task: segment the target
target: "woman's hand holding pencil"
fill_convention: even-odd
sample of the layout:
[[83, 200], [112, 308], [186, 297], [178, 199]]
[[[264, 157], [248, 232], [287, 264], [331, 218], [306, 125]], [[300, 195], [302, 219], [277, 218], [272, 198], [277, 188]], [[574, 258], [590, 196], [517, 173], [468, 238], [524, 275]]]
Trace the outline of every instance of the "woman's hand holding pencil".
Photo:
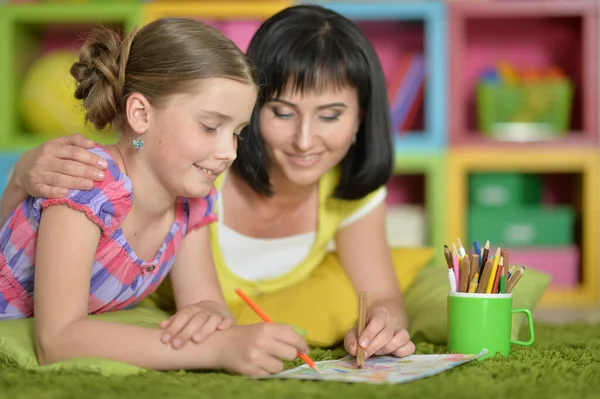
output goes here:
[[452, 243], [452, 253], [447, 245], [444, 246], [444, 253], [448, 269], [448, 279], [451, 292], [457, 292], [487, 294], [510, 293], [524, 273], [525, 268], [521, 267], [516, 270], [514, 265], [509, 269], [509, 251], [498, 247], [495, 252], [494, 256], [490, 256], [490, 242], [486, 241], [485, 246], [481, 249], [478, 242], [474, 242], [474, 250], [470, 257], [458, 238], [459, 247]]

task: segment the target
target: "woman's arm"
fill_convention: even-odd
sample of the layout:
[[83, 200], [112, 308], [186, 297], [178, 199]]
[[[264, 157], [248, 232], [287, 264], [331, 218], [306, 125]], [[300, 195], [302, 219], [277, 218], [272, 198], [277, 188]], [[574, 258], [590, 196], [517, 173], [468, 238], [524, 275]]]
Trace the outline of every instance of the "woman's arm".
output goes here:
[[[385, 226], [385, 203], [383, 202], [370, 212], [351, 224], [341, 229], [336, 236], [336, 248], [341, 262], [356, 290], [368, 292], [367, 326], [360, 340], [361, 345], [367, 349], [368, 355], [384, 353], [392, 353], [399, 354], [406, 350], [410, 352], [414, 351], [414, 346], [410, 342], [406, 329], [408, 325], [408, 319], [398, 281], [388, 248]], [[356, 354], [356, 332], [350, 332], [346, 338], [346, 349], [352, 354]], [[368, 339], [364, 346], [363, 339]]]
[[66, 196], [69, 189], [90, 189], [94, 181], [101, 181], [104, 177], [103, 171], [107, 166], [105, 159], [88, 151], [95, 143], [79, 134], [54, 138], [53, 139], [24, 153], [19, 159], [1, 200], [0, 211], [0, 218], [3, 224], [9, 214], [29, 195], [35, 197], [57, 198]]
[[217, 360], [218, 352], [223, 350], [223, 337], [213, 336], [202, 344], [189, 346], [179, 351], [161, 342], [162, 330], [88, 319], [87, 315], [91, 269], [101, 231], [82, 213], [63, 206], [51, 206], [43, 211], [37, 243], [35, 282], [35, 321], [38, 358], [42, 365], [76, 357], [104, 357], [151, 369], [181, 369], [218, 368]]
[[385, 226], [385, 203], [381, 203], [370, 212], [337, 233], [336, 240], [336, 248], [341, 262], [356, 290], [368, 292], [368, 307], [383, 306], [389, 309], [391, 314], [397, 317], [400, 326], [406, 327], [408, 322], [397, 278], [391, 258], [390, 251], [387, 241]]

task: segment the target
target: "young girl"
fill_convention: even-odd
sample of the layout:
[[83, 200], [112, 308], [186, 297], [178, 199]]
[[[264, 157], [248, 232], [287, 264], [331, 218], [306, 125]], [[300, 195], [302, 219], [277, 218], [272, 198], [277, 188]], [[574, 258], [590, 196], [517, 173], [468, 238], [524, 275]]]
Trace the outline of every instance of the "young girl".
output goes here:
[[[79, 59], [70, 70], [77, 83], [75, 97], [83, 101], [87, 119], [100, 130], [114, 122], [122, 134], [116, 145], [90, 148], [106, 165], [104, 179], [86, 191], [72, 190], [63, 198], [27, 197], [8, 218], [0, 232], [0, 319], [35, 317], [36, 340], [39, 363], [46, 364], [74, 357], [105, 357], [152, 369], [220, 368], [236, 372], [261, 375], [282, 370], [281, 359], [294, 359], [298, 351], [306, 352], [306, 343], [289, 326], [271, 325], [234, 326], [218, 284], [210, 251], [208, 224], [214, 220], [215, 180], [234, 161], [240, 131], [248, 124], [258, 91], [252, 71], [242, 52], [219, 32], [199, 22], [185, 19], [164, 19], [153, 22], [125, 41], [109, 29], [96, 29], [81, 49]], [[145, 328], [90, 319], [87, 315], [127, 308], [141, 301], [155, 290], [169, 272], [178, 312], [159, 328]], [[197, 343], [184, 345], [190, 338]]]

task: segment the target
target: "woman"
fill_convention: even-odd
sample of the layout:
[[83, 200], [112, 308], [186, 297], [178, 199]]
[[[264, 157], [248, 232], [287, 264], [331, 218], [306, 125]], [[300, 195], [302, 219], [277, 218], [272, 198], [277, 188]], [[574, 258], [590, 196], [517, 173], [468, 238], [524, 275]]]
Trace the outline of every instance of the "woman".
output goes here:
[[[368, 356], [386, 354], [405, 356], [415, 352], [406, 330], [407, 318], [385, 235], [385, 185], [393, 170], [393, 145], [386, 86], [382, 70], [373, 47], [355, 24], [337, 13], [314, 5], [300, 5], [285, 9], [263, 23], [251, 41], [247, 54], [250, 60], [259, 70], [259, 85], [262, 89], [253, 113], [251, 124], [242, 135], [237, 158], [232, 167], [216, 184], [220, 194], [218, 205], [219, 221], [211, 226], [213, 256], [223, 291], [229, 303], [233, 302], [233, 287], [241, 287], [255, 293], [269, 293], [289, 287], [306, 279], [322, 262], [328, 252], [330, 242], [334, 241], [340, 261], [356, 291], [368, 291], [369, 297], [366, 328], [359, 341]], [[67, 188], [90, 188], [91, 179], [103, 179], [100, 160], [81, 148], [93, 145], [80, 137], [63, 137], [49, 142], [25, 154], [18, 163], [2, 203], [2, 214], [16, 206], [26, 195], [64, 196]], [[357, 351], [356, 331], [354, 327], [344, 338], [345, 349], [353, 356]]]

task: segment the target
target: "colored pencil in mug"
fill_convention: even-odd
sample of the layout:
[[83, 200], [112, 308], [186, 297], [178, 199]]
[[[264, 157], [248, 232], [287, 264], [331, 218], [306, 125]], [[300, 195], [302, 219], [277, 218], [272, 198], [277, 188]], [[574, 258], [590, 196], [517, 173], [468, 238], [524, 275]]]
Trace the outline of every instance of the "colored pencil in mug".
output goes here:
[[476, 254], [472, 254], [470, 264], [470, 268], [469, 281], [471, 281], [476, 273], [478, 274], [480, 270], [479, 265], [480, 261], [480, 257]]
[[470, 272], [471, 267], [468, 255], [465, 255], [462, 261], [461, 267], [460, 270], [460, 281], [459, 292], [464, 292], [466, 293], [468, 291]]
[[500, 258], [500, 251], [501, 251], [500, 247], [498, 247], [494, 256], [493, 263], [493, 265], [485, 291], [486, 295], [492, 293], [492, 291], [494, 284], [494, 280], [495, 280], [499, 262]]
[[454, 272], [452, 255], [451, 255], [449, 247], [446, 245], [444, 245], [444, 253], [448, 269], [448, 277], [450, 289], [450, 292], [456, 292], [457, 290], [456, 279]]
[[480, 279], [480, 283], [483, 276], [483, 272], [482, 274], [481, 269], [486, 264], [489, 256], [490, 244], [488, 239], [483, 249], [483, 251], [480, 264], [481, 264], [479, 277]]
[[509, 254], [508, 250], [504, 249], [502, 252], [503, 268], [502, 273], [503, 271], [502, 277], [504, 277], [505, 284], [508, 280], [508, 269], [510, 264], [509, 263]]
[[[274, 321], [242, 290], [238, 288], [235, 291], [238, 296], [266, 323], [274, 323]], [[307, 354], [303, 354], [298, 351], [298, 357], [303, 360], [306, 364], [315, 370], [315, 371], [320, 372], [319, 368], [314, 362]]]
[[468, 293], [475, 293], [477, 289], [478, 283], [478, 273], [477, 271], [471, 280], [468, 291]]
[[458, 243], [458, 250], [460, 258], [463, 259], [466, 254], [466, 251], [460, 239], [460, 238], [457, 239]]
[[523, 268], [519, 268], [518, 270], [513, 273], [507, 284], [507, 293], [511, 293], [517, 283], [524, 273], [525, 269]]
[[[473, 245], [474, 253], [478, 255], [479, 256], [481, 256], [481, 249], [480, 245], [478, 241], [474, 241]], [[480, 266], [479, 264], [478, 266]]]
[[453, 266], [456, 282], [457, 289], [459, 286], [460, 288], [460, 278], [459, 280], [460, 272], [460, 265], [458, 253], [457, 249], [454, 243], [453, 242], [453, 247], [452, 256]]
[[486, 287], [488, 280], [493, 268], [492, 260], [488, 260], [485, 264], [482, 265], [482, 270], [481, 268], [479, 282], [476, 293], [485, 293]]
[[503, 259], [501, 256], [500, 259], [497, 270], [492, 289], [492, 293], [499, 293], [499, 288], [500, 280], [503, 274]]

